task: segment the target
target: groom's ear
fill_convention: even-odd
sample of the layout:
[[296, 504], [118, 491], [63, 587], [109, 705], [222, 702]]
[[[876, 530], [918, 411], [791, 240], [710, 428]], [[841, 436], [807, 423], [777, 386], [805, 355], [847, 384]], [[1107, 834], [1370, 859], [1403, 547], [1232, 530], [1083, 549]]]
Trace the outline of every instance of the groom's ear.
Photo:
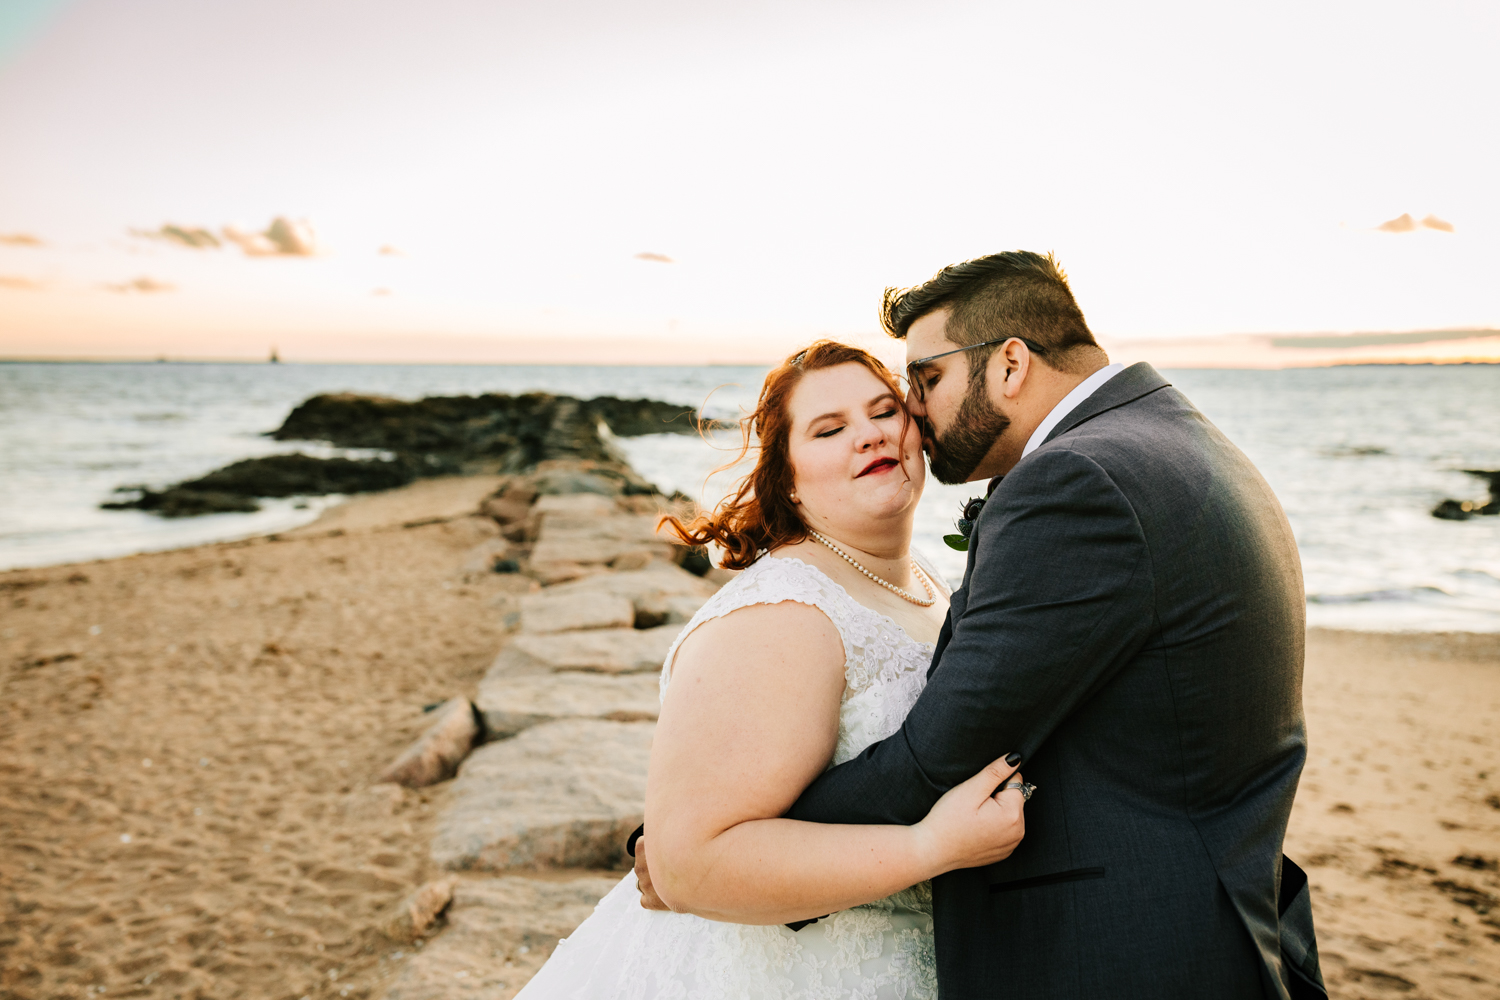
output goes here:
[[1000, 384], [1001, 393], [1007, 398], [1015, 398], [1023, 386], [1033, 361], [1030, 351], [1017, 339], [1011, 339], [1002, 345], [991, 358], [989, 363], [1002, 365]]

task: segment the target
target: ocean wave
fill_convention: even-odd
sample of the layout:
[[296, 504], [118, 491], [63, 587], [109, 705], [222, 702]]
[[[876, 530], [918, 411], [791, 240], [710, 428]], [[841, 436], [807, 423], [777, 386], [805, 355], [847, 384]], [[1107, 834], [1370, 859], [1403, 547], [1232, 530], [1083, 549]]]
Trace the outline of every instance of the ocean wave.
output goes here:
[[1456, 596], [1434, 586], [1415, 586], [1413, 587], [1386, 589], [1345, 594], [1308, 594], [1306, 598], [1309, 604], [1334, 605], [1379, 602], [1402, 602], [1425, 601], [1437, 598], [1451, 598]]

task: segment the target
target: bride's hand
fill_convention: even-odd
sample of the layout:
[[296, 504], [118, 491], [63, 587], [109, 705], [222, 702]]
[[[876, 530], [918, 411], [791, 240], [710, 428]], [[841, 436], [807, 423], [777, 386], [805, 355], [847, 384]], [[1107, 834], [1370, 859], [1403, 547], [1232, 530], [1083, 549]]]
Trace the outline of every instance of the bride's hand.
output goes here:
[[911, 828], [918, 841], [918, 849], [937, 874], [957, 869], [986, 866], [1007, 858], [1024, 838], [1024, 797], [1018, 788], [1008, 788], [996, 794], [995, 789], [1010, 779], [1021, 780], [1021, 775], [1001, 757], [973, 777], [949, 790], [933, 806], [925, 818]]

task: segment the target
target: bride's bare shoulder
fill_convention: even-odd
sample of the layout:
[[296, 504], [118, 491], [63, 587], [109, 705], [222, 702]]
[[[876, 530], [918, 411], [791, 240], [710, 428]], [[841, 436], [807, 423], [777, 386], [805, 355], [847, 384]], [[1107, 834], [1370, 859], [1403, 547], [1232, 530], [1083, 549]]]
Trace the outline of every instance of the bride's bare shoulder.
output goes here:
[[764, 663], [769, 655], [777, 659], [789, 657], [805, 662], [826, 661], [842, 667], [845, 656], [842, 639], [837, 629], [825, 613], [812, 605], [790, 599], [774, 603], [750, 604], [704, 622], [684, 638], [675, 658], [674, 674], [692, 662], [713, 661], [717, 662], [736, 661]]

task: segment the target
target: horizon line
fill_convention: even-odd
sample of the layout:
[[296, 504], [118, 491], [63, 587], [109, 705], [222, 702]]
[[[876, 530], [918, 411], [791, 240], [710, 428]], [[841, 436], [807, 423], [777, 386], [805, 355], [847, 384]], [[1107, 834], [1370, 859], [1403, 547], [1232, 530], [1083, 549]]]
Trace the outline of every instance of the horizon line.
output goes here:
[[[517, 361], [404, 361], [382, 360], [256, 360], [240, 358], [182, 357], [177, 358], [99, 357], [0, 357], [0, 365], [151, 365], [160, 364], [193, 365], [296, 366], [463, 367], [694, 368], [756, 368], [773, 367], [776, 362], [738, 362], [734, 361], [646, 363], [635, 362]], [[1161, 370], [1243, 371], [1275, 371], [1318, 368], [1354, 367], [1419, 367], [1500, 366], [1500, 359], [1472, 358], [1437, 359], [1422, 358], [1408, 361], [1399, 359], [1345, 360], [1333, 359], [1319, 362], [1286, 365], [1210, 364], [1162, 363]]]
[[[153, 351], [41, 351], [0, 354], [0, 363], [195, 364], [250, 364], [565, 367], [761, 367], [777, 365], [787, 354], [766, 343], [758, 351], [739, 344], [721, 344], [719, 350], [695, 351], [685, 344], [642, 339], [588, 338], [595, 360], [580, 363], [577, 351], [558, 352], [559, 343], [457, 335], [418, 338], [379, 336], [354, 338], [346, 345], [324, 336], [313, 336], [304, 345], [293, 345], [290, 359], [283, 354], [284, 336], [261, 351], [242, 350], [226, 355]], [[1249, 368], [1330, 367], [1348, 364], [1405, 364], [1500, 363], [1500, 328], [1472, 327], [1378, 332], [1226, 333], [1183, 336], [1099, 337], [1100, 346], [1119, 360], [1149, 360], [1162, 367], [1225, 370]], [[837, 338], [869, 348], [888, 363], [898, 363], [901, 341], [880, 337], [878, 347], [869, 332]]]

